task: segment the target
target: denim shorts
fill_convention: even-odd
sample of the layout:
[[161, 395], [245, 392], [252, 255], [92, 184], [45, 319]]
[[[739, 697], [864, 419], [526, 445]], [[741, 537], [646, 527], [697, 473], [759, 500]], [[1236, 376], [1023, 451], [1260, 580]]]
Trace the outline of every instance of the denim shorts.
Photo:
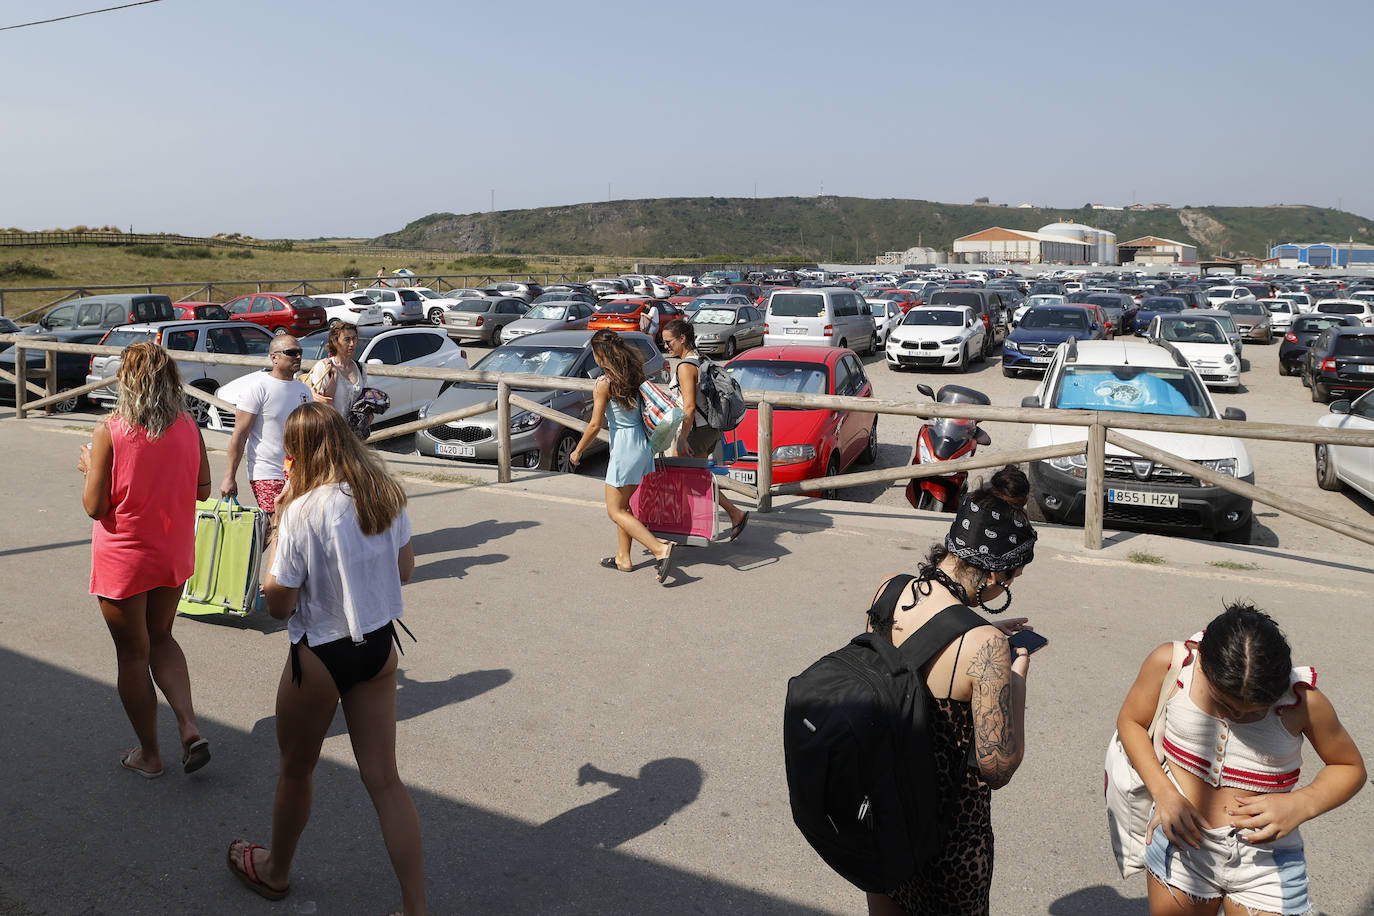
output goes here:
[[1251, 844], [1230, 827], [1202, 828], [1203, 839], [1200, 849], [1172, 844], [1166, 837], [1161, 827], [1156, 827], [1145, 853], [1145, 864], [1152, 875], [1171, 889], [1194, 901], [1209, 900], [1225, 897], [1253, 912], [1261, 911], [1296, 916], [1314, 911], [1309, 895], [1303, 840], [1297, 830], [1279, 840], [1261, 844]]

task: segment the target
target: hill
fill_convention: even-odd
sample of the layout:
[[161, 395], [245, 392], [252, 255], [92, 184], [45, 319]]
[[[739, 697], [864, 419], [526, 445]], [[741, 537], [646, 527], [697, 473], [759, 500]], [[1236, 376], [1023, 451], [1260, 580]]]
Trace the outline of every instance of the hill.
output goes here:
[[1123, 241], [1149, 234], [1197, 244], [1201, 257], [1267, 254], [1270, 245], [1288, 241], [1374, 241], [1374, 222], [1347, 212], [1310, 206], [1204, 207], [1137, 211], [1031, 208], [951, 204], [917, 200], [851, 198], [828, 196], [773, 198], [677, 198], [615, 201], [476, 214], [433, 213], [372, 241], [386, 247], [418, 247], [477, 253], [599, 254], [628, 257], [870, 262], [877, 253], [920, 245], [950, 250], [953, 239], [992, 226], [1031, 230], [1059, 221], [1078, 222], [1112, 231]]

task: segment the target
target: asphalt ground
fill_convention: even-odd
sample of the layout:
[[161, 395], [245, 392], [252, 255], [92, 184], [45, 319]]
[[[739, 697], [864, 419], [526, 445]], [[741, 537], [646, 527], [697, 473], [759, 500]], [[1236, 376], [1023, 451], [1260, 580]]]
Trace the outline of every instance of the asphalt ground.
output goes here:
[[[657, 586], [647, 560], [629, 576], [596, 566], [615, 544], [599, 478], [522, 472], [509, 485], [495, 485], [493, 469], [387, 454], [408, 489], [418, 563], [404, 618], [420, 641], [406, 645], [398, 702], [398, 753], [424, 826], [430, 899], [435, 913], [683, 913], [862, 912], [862, 897], [819, 862], [790, 822], [778, 726], [787, 679], [861, 629], [863, 611], [881, 578], [907, 569], [947, 527], [949, 518], [876, 502], [783, 499], [730, 546], [684, 550], [667, 587]], [[89, 434], [89, 416], [16, 420], [2, 413], [0, 443], [8, 479], [0, 537], [0, 631], [5, 827], [0, 834], [0, 913], [385, 913], [397, 906], [396, 887], [340, 719], [323, 745], [311, 824], [302, 840], [288, 900], [271, 905], [242, 888], [224, 868], [224, 849], [236, 835], [267, 842], [277, 759], [272, 718], [276, 683], [288, 650], [282, 625], [265, 617], [179, 619], [175, 631], [188, 657], [197, 710], [215, 758], [201, 773], [144, 781], [117, 767], [132, 734], [116, 695], [113, 649], [88, 588], [90, 522], [80, 510], [76, 450]], [[1374, 590], [1368, 550], [1352, 541], [1315, 553], [1118, 533], [1101, 553], [1085, 551], [1079, 530], [1044, 526], [1035, 562], [1017, 584], [1013, 613], [1027, 615], [1052, 642], [1030, 665], [1026, 760], [1008, 787], [994, 794], [997, 858], [992, 911], [1001, 914], [1144, 914], [1144, 878], [1121, 882], [1109, 853], [1102, 802], [1102, 755], [1119, 705], [1143, 657], [1159, 642], [1195, 633], [1230, 598], [1246, 598], [1275, 613], [1368, 757], [1374, 738], [1365, 620]], [[1374, 794], [1305, 825], [1314, 900], [1323, 914], [1370, 913], [1374, 902], [1367, 851], [1374, 839]], [[224, 437], [210, 434], [214, 471], [222, 469]], [[169, 709], [159, 719], [165, 742], [176, 741]], [[1320, 764], [1307, 754], [1304, 783]]]

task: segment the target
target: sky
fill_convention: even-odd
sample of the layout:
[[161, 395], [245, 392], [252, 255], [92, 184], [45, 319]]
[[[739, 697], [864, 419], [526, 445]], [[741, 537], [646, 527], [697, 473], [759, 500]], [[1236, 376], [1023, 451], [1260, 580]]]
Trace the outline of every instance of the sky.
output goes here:
[[[433, 212], [471, 213], [633, 198], [831, 195], [1077, 207], [1089, 202], [1228, 206], [1308, 202], [1374, 217], [1374, 182], [1369, 181], [1369, 39], [1374, 29], [1374, 2], [1337, 0], [1315, 5], [1272, 2], [1028, 3], [817, 2], [571, 3], [542, 0], [480, 4], [431, 0], [161, 0], [150, 5], [0, 33], [0, 56], [7, 78], [0, 92], [0, 225], [32, 230], [111, 224], [141, 232], [243, 233], [263, 238], [372, 237]], [[0, 0], [0, 27], [108, 6], [121, 0]]]

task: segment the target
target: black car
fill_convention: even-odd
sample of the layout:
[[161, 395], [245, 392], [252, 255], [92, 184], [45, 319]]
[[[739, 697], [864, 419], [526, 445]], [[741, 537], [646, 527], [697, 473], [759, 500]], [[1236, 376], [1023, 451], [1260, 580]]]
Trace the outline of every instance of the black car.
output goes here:
[[1095, 304], [1101, 307], [1111, 326], [1110, 330], [1116, 335], [1130, 334], [1134, 329], [1138, 306], [1133, 296], [1123, 293], [1080, 292], [1069, 295], [1069, 303], [1082, 302]]
[[1135, 335], [1143, 336], [1154, 316], [1163, 313], [1182, 313], [1187, 307], [1183, 299], [1172, 296], [1147, 296], [1141, 302], [1135, 317]]
[[1304, 364], [1304, 378], [1311, 390], [1312, 401], [1327, 404], [1335, 393], [1352, 398], [1374, 388], [1374, 329], [1361, 327], [1332, 327], [1321, 332], [1311, 346]]
[[1185, 302], [1186, 307], [1193, 308], [1205, 309], [1210, 307], [1203, 292], [1195, 287], [1175, 287], [1169, 291], [1168, 296], [1181, 299]]
[[1057, 281], [1039, 280], [1030, 286], [1028, 294], [1032, 296], [1037, 295], [1066, 295], [1064, 284]]
[[1296, 316], [1281, 343], [1278, 352], [1279, 374], [1285, 376], [1296, 374], [1302, 374], [1306, 356], [1313, 340], [1322, 332], [1331, 327], [1354, 327], [1359, 325], [1358, 320], [1352, 316], [1333, 314], [1309, 314]]
[[[89, 354], [58, 352], [56, 356], [57, 392], [74, 388], [85, 384], [91, 358]], [[74, 344], [99, 344], [107, 332], [103, 329], [91, 329], [49, 331], [33, 337], [37, 340], [52, 340]], [[34, 349], [25, 349], [26, 373], [31, 381], [43, 388], [43, 381], [39, 375], [45, 368], [46, 352]], [[12, 347], [0, 353], [0, 370], [12, 374], [16, 371], [15, 352]], [[0, 378], [0, 402], [15, 403], [15, 388], [13, 383]], [[83, 398], [73, 397], [52, 404], [54, 412], [65, 413], [74, 410]], [[38, 396], [31, 393], [27, 400], [35, 400]]]

